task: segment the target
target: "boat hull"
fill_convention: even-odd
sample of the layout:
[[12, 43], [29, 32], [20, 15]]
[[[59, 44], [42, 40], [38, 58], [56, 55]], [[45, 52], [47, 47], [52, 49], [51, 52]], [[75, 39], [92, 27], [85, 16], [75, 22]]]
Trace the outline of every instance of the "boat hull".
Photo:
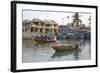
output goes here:
[[53, 49], [57, 51], [61, 51], [70, 50], [74, 50], [79, 48], [78, 45], [69, 45], [67, 46], [52, 46]]
[[35, 39], [36, 42], [43, 43], [55, 42], [57, 41], [51, 40], [37, 40]]

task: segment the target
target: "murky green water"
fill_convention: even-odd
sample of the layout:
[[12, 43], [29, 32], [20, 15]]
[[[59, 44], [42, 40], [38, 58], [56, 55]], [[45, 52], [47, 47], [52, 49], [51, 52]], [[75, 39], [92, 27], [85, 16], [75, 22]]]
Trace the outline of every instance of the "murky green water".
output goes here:
[[[58, 40], [57, 42], [53, 43], [37, 43], [32, 40], [30, 40], [26, 39], [28, 40], [23, 40], [23, 44], [22, 55], [22, 60], [24, 63], [35, 62], [39, 62], [54, 61], [63, 61], [78, 60], [86, 60], [91, 59], [91, 47], [90, 47], [91, 45], [89, 40]], [[69, 43], [74, 42], [80, 42], [80, 48], [76, 50], [64, 51], [55, 51], [51, 46], [56, 44], [59, 43], [65, 43], [63, 44], [67, 43], [71, 42]]]

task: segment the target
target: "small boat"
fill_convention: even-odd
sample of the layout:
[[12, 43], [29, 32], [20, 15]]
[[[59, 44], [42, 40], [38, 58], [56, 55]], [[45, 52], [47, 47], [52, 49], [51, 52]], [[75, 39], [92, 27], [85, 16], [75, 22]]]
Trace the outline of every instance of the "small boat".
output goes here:
[[71, 43], [73, 44], [58, 44], [51, 47], [57, 51], [62, 51], [69, 50], [78, 49], [79, 48], [79, 44], [75, 43]]
[[52, 42], [56, 42], [56, 39], [54, 38], [49, 37], [45, 36], [39, 36], [41, 37], [37, 36], [33, 39], [36, 41], [40, 43], [44, 42], [42, 43]]

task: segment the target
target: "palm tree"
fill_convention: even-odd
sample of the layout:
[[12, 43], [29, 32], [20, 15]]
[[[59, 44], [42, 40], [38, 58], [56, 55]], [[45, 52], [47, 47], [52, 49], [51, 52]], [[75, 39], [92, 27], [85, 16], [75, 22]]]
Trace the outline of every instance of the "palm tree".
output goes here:
[[81, 25], [82, 21], [83, 20], [79, 19], [79, 13], [77, 12], [75, 12], [74, 16], [73, 14], [73, 18], [72, 27], [73, 27], [75, 23], [78, 27], [80, 22]]

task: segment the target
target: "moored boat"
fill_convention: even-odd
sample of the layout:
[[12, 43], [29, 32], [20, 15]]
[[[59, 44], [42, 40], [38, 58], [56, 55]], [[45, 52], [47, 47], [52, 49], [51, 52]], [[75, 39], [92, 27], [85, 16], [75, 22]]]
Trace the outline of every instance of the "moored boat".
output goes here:
[[79, 44], [77, 43], [73, 43], [71, 44], [59, 44], [52, 46], [53, 49], [57, 51], [61, 51], [68, 50], [78, 49], [79, 48]]
[[54, 37], [42, 36], [38, 36], [34, 38], [34, 40], [40, 43], [43, 42], [43, 43], [52, 42], [56, 42], [56, 39]]

